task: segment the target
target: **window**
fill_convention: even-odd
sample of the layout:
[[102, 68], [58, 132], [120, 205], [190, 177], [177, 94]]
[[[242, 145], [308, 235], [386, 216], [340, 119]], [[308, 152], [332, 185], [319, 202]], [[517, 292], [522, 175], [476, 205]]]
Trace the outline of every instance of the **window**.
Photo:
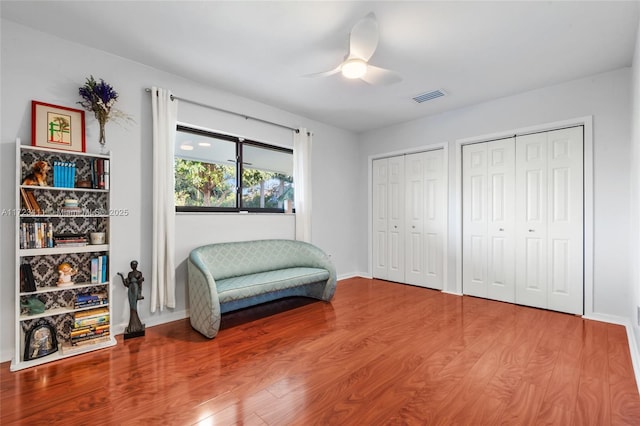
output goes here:
[[178, 125], [175, 146], [175, 202], [177, 211], [241, 211], [264, 212], [283, 212], [293, 205], [293, 159], [292, 150], [235, 137]]

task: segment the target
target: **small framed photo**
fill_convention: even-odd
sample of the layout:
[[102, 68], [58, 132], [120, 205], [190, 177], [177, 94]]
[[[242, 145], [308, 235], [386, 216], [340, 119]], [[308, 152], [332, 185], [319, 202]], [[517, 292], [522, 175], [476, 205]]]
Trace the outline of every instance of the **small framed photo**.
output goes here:
[[32, 145], [40, 147], [57, 149], [70, 151], [85, 152], [85, 124], [84, 111], [76, 109], [39, 102], [34, 100], [32, 103]]
[[58, 350], [58, 343], [55, 328], [44, 319], [40, 319], [36, 324], [34, 324], [26, 334], [25, 339], [24, 361], [40, 358], [55, 352]]

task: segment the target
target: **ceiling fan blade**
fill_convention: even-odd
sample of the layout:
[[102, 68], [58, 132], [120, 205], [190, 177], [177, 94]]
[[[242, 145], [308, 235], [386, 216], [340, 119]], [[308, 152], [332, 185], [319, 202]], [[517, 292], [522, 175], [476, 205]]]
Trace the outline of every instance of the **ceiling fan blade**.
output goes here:
[[397, 72], [382, 68], [370, 65], [368, 65], [366, 74], [360, 78], [368, 84], [375, 85], [389, 85], [397, 83], [402, 81], [402, 76]]
[[332, 70], [304, 75], [302, 77], [310, 78], [330, 76], [339, 72], [340, 72], [342, 64], [341, 64]]
[[350, 42], [349, 57], [356, 57], [368, 61], [376, 50], [379, 38], [379, 33], [377, 20], [374, 13], [371, 12], [355, 24], [350, 33]]

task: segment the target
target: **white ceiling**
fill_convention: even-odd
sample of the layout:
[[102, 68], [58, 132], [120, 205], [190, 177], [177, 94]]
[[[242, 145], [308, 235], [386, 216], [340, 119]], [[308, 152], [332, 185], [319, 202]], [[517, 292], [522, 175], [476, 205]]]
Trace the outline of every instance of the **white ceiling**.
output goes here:
[[[428, 2], [374, 1], [306, 2], [124, 1], [41, 1], [1, 1], [0, 8], [2, 18], [107, 51], [120, 56], [341, 128], [360, 132], [497, 98], [631, 65], [638, 22], [638, 2], [577, 2], [555, 1], [513, 2]], [[347, 80], [338, 74], [327, 78], [309, 79], [302, 75], [333, 69], [341, 62], [348, 48], [349, 33], [355, 22], [372, 11], [377, 15], [380, 31], [380, 43], [369, 63], [400, 72], [405, 80], [392, 86], [375, 87], [358, 80]], [[447, 91], [447, 96], [421, 104], [414, 102], [411, 97], [435, 89]]]

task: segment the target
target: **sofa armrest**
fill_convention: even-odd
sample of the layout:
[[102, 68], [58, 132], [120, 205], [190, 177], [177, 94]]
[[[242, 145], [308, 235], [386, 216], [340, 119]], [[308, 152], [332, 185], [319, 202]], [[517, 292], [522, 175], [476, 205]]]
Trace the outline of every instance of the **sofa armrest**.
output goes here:
[[304, 247], [304, 250], [299, 251], [300, 255], [305, 257], [304, 266], [326, 269], [329, 273], [329, 278], [325, 286], [322, 297], [322, 300], [329, 301], [331, 300], [335, 292], [337, 280], [337, 275], [335, 267], [329, 256], [317, 246], [307, 243], [299, 241], [295, 243]]
[[190, 320], [192, 327], [200, 332], [207, 337], [214, 338], [217, 334], [220, 326], [221, 316], [221, 310], [215, 281], [210, 272], [200, 257], [195, 254], [191, 254], [188, 260], [188, 277], [190, 312]]

